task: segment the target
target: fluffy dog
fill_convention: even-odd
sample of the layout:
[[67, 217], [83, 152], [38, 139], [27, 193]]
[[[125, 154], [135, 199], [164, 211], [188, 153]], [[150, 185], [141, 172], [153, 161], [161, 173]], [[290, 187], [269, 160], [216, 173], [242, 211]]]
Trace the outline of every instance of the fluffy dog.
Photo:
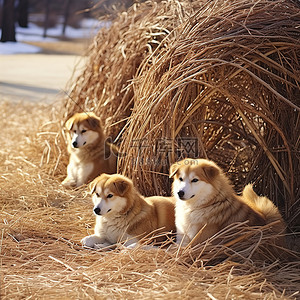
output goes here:
[[[94, 212], [96, 215], [96, 223], [93, 235], [88, 236], [82, 239], [83, 246], [94, 248], [105, 248], [120, 242], [125, 242], [125, 246], [133, 247], [136, 243], [144, 238], [153, 235], [160, 235], [162, 240], [166, 238], [163, 233], [175, 232], [175, 199], [171, 197], [164, 197], [156, 196], [145, 198], [141, 195], [133, 185], [132, 181], [124, 176], [116, 174], [113, 175], [103, 174], [90, 182], [90, 188], [94, 205]], [[161, 242], [160, 238], [156, 241]]]
[[100, 120], [94, 113], [90, 112], [88, 113], [77, 113], [67, 120], [65, 126], [67, 131], [68, 141], [68, 151], [70, 155], [69, 163], [67, 169], [67, 176], [62, 183], [65, 187], [77, 187], [87, 183], [102, 173], [107, 173], [111, 174], [116, 173], [118, 149], [115, 146], [107, 142], [102, 129]]
[[[174, 178], [172, 189], [173, 194], [176, 198], [176, 206], [175, 210], [177, 235], [177, 243], [185, 246], [189, 244], [194, 245], [202, 242], [209, 238], [228, 225], [237, 222], [248, 221], [248, 226], [264, 225], [278, 220], [277, 224], [271, 228], [275, 233], [282, 233], [285, 229], [284, 223], [278, 210], [268, 198], [257, 196], [253, 190], [251, 185], [246, 186], [242, 196], [237, 196], [234, 191], [227, 178], [219, 167], [212, 161], [204, 159], [185, 159], [170, 166], [170, 178]], [[282, 245], [284, 240], [278, 240], [277, 243]]]

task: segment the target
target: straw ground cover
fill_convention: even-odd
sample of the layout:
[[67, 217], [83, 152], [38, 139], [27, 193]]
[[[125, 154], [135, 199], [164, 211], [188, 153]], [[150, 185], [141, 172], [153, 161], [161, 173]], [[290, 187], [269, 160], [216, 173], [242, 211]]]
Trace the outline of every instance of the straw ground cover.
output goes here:
[[[222, 299], [296, 299], [299, 291], [299, 261], [262, 263], [251, 261], [251, 252], [260, 244], [253, 238], [257, 233], [261, 236], [261, 230], [248, 232], [248, 237], [252, 244], [252, 248], [234, 247], [221, 248], [203, 245], [197, 250], [198, 259], [190, 249], [183, 252], [155, 249], [147, 251], [142, 249], [130, 250], [119, 249], [107, 252], [94, 251], [81, 248], [80, 239], [86, 235], [92, 233], [93, 219], [91, 198], [85, 194], [86, 187], [73, 191], [65, 190], [60, 184], [61, 179], [49, 173], [49, 169], [44, 162], [41, 167], [41, 160], [51, 145], [44, 135], [56, 137], [57, 133], [57, 110], [52, 107], [26, 103], [15, 104], [1, 101], [0, 108], [3, 116], [0, 121], [2, 139], [0, 173], [1, 232], [0, 253], [1, 283], [1, 299], [11, 299], [30, 298], [37, 299], [104, 298], [140, 298], [147, 299], [160, 298], [167, 299], [175, 297], [181, 298]], [[232, 234], [228, 228], [221, 236], [229, 238]], [[221, 261], [228, 256], [232, 258]]]

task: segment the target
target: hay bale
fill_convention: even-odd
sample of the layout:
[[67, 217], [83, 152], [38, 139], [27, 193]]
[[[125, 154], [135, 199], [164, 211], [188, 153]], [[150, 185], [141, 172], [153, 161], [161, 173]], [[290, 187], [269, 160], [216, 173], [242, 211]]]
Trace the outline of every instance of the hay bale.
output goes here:
[[239, 191], [247, 182], [254, 182], [258, 192], [269, 196], [279, 207], [291, 225], [297, 224], [300, 190], [296, 187], [299, 180], [299, 76], [300, 72], [299, 63], [300, 50], [299, 33], [299, 4], [288, 0], [240, 1], [171, 1], [149, 2], [134, 6], [126, 13], [121, 14], [113, 23], [111, 28], [100, 31], [91, 46], [89, 61], [84, 72], [77, 80], [66, 103], [65, 117], [79, 110], [94, 110], [104, 121], [107, 133], [118, 140], [123, 155], [119, 160], [119, 172], [131, 177], [142, 193], [147, 195], [160, 194], [170, 194], [170, 182], [167, 177], [169, 164], [186, 156], [207, 157], [216, 161], [230, 176]]

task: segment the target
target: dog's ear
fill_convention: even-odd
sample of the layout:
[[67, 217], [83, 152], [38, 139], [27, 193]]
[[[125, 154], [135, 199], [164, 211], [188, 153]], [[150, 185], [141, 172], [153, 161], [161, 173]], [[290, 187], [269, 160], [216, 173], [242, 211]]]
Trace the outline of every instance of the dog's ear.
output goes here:
[[169, 173], [169, 178], [175, 177], [174, 176], [177, 172], [179, 168], [180, 165], [177, 163], [175, 163], [171, 165]]
[[69, 132], [72, 128], [74, 123], [74, 118], [72, 117], [68, 119], [65, 124], [65, 127]]
[[92, 130], [99, 131], [102, 127], [101, 128], [101, 123], [100, 118], [99, 118], [93, 113], [89, 113], [89, 118], [87, 120], [89, 126]]
[[95, 192], [98, 180], [94, 180], [89, 184], [88, 188], [89, 187], [90, 194], [93, 194]]
[[125, 194], [128, 190], [130, 186], [129, 182], [127, 182], [127, 181], [123, 179], [118, 179], [120, 180], [117, 180], [113, 183], [115, 188], [117, 192], [120, 196], [124, 196]]
[[218, 166], [213, 164], [204, 164], [202, 167], [203, 172], [205, 177], [207, 180], [207, 182], [211, 182], [216, 176], [220, 174], [220, 170]]

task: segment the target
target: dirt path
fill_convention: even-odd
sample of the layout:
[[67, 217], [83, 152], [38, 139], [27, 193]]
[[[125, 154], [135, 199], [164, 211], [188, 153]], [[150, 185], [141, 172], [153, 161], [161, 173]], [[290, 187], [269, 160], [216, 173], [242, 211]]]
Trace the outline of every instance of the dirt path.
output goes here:
[[18, 100], [33, 101], [35, 102], [40, 101], [50, 103], [58, 99], [66, 88], [66, 84], [71, 78], [76, 66], [76, 74], [79, 75], [84, 63], [84, 58], [77, 55], [61, 55], [39, 54], [22, 54], [20, 55], [0, 55], [0, 99], [4, 98], [14, 101]]

